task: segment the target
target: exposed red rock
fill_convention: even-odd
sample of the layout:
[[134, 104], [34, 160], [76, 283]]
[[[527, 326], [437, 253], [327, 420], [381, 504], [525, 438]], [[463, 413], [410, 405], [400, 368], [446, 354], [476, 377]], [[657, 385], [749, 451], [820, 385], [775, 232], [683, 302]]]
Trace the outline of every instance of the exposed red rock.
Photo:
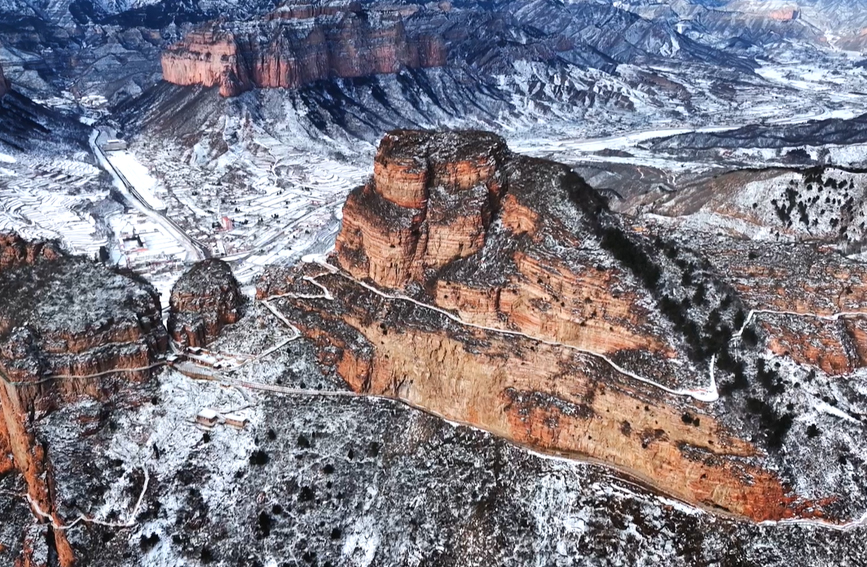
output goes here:
[[402, 287], [412, 279], [421, 279], [427, 270], [437, 270], [457, 259], [473, 255], [480, 250], [494, 211], [498, 206], [502, 187], [501, 167], [508, 153], [503, 141], [494, 135], [480, 134], [472, 138], [454, 136], [455, 147], [422, 138], [409, 142], [402, 136], [387, 135], [382, 142], [374, 164], [374, 178], [368, 185], [350, 195], [345, 206], [344, 225], [337, 243], [338, 254], [344, 266], [356, 277], [367, 278], [386, 287]]
[[40, 259], [53, 260], [59, 258], [62, 254], [58, 245], [52, 242], [33, 242], [25, 240], [15, 233], [0, 233], [0, 271], [12, 268], [34, 264]]
[[[667, 349], [652, 335], [634, 294], [611, 295], [610, 290], [624, 285], [618, 272], [592, 267], [576, 274], [555, 257], [537, 254], [542, 251], [502, 247], [506, 258], [500, 258], [509, 269], [499, 276], [506, 280], [499, 286], [491, 286], [489, 281], [457, 276], [442, 268], [481, 252], [490, 224], [496, 217], [515, 237], [534, 238], [541, 236], [540, 214], [533, 210], [532, 196], [523, 194], [533, 179], [516, 178], [506, 197], [506, 164], [514, 159], [499, 136], [483, 133], [445, 135], [433, 138], [426, 132], [401, 132], [385, 135], [375, 161], [373, 179], [365, 186], [351, 193], [345, 205], [343, 226], [335, 247], [339, 265], [356, 278], [368, 279], [385, 288], [404, 288], [413, 281], [425, 287], [439, 306], [459, 313], [463, 321], [492, 326], [503, 324], [530, 334], [606, 353], [635, 347], [667, 354]], [[571, 237], [569, 244], [577, 246], [581, 243]]]
[[800, 11], [797, 6], [793, 6], [789, 7], [785, 7], [775, 10], [770, 10], [765, 15], [770, 19], [782, 21], [788, 21], [797, 19], [800, 15]]
[[[64, 524], [56, 510], [51, 462], [46, 447], [33, 432], [28, 416], [32, 414], [18, 396], [16, 387], [5, 382], [0, 387], [0, 408], [3, 418], [0, 422], [0, 426], [9, 442], [8, 452], [14, 460], [15, 467], [22, 476], [27, 487], [27, 495], [42, 513], [50, 515], [51, 521], [58, 525]], [[58, 556], [58, 562], [61, 567], [72, 567], [75, 563], [75, 555], [64, 530], [50, 530], [53, 546]], [[34, 543], [25, 541], [25, 565], [42, 565], [42, 563], [33, 563], [32, 554], [26, 550]], [[45, 518], [39, 516], [38, 521], [44, 524]], [[0, 440], [5, 435], [0, 434]]]
[[[60, 253], [53, 245], [39, 243], [25, 244], [16, 236], [6, 236], [3, 241], [14, 244], [0, 250], [8, 267], [0, 271], [0, 294], [6, 299], [0, 306], [0, 367], [6, 381], [16, 384], [22, 406], [45, 411], [84, 393], [101, 399], [128, 381], [142, 381], [151, 375], [150, 366], [164, 353], [167, 346], [167, 334], [162, 324], [159, 297], [152, 287], [111, 271], [102, 265]], [[51, 376], [71, 377], [101, 375], [93, 380], [55, 379]]]
[[363, 12], [358, 4], [344, 5], [293, 6], [282, 8], [255, 23], [215, 21], [189, 34], [182, 41], [169, 47], [162, 55], [163, 76], [166, 81], [181, 85], [219, 86], [222, 96], [234, 96], [254, 88], [295, 88], [317, 80], [341, 77], [360, 77], [377, 74], [394, 73], [402, 69], [440, 66], [445, 63], [445, 47], [439, 39], [427, 36], [407, 36], [399, 10]]
[[[732, 358], [729, 343], [733, 322], [720, 323], [720, 317], [744, 316], [736, 290], [707, 279], [700, 286], [715, 285], [727, 295], [723, 304], [698, 308], [669, 295], [660, 280], [687, 277], [670, 259], [678, 254], [625, 229], [593, 190], [565, 166], [511, 154], [500, 137], [480, 132], [437, 133], [397, 131], [385, 136], [376, 158], [374, 178], [349, 195], [333, 261], [336, 271], [311, 264], [289, 272], [271, 271], [259, 285], [258, 297], [289, 293], [284, 309], [287, 317], [319, 348], [321, 361], [334, 367], [354, 391], [394, 397], [452, 420], [468, 423], [540, 450], [601, 461], [679, 499], [757, 520], [826, 517], [834, 494], [799, 494], [779, 472], [771, 438], [758, 435], [754, 421], [684, 394], [708, 384], [708, 367], [683, 361], [698, 360], [695, 351], [715, 353], [717, 379], [744, 371]], [[329, 289], [328, 297], [309, 278]]]
[[229, 265], [218, 259], [208, 259], [197, 263], [179, 278], [173, 287], [170, 299], [170, 314], [168, 322], [168, 330], [173, 340], [182, 345], [201, 348], [216, 338], [224, 326], [237, 322], [241, 314], [242, 293]]
[[[69, 257], [52, 244], [26, 242], [14, 234], [1, 234], [0, 239], [0, 351], [0, 455], [0, 472], [15, 468], [24, 478], [30, 499], [59, 526], [64, 522], [56, 512], [51, 461], [46, 447], [37, 437], [32, 426], [33, 417], [84, 395], [103, 401], [128, 383], [149, 379], [154, 364], [167, 348], [167, 334], [162, 324], [159, 298], [152, 286], [113, 272], [104, 266], [82, 258]], [[75, 562], [75, 555], [64, 530], [48, 530], [61, 567], [71, 567]]]
[[[867, 365], [867, 316], [856, 316], [867, 302], [867, 269], [863, 264], [836, 254], [826, 246], [785, 244], [766, 246], [763, 254], [730, 248], [719, 251], [711, 257], [730, 273], [734, 284], [749, 305], [758, 310], [780, 311], [804, 314], [801, 318], [765, 314], [759, 316], [759, 324], [769, 336], [768, 347], [774, 353], [791, 357], [796, 362], [817, 367], [831, 375], [844, 375]], [[849, 317], [833, 320], [828, 318], [837, 313], [849, 313]], [[802, 264], [808, 264], [807, 270], [801, 268]]]

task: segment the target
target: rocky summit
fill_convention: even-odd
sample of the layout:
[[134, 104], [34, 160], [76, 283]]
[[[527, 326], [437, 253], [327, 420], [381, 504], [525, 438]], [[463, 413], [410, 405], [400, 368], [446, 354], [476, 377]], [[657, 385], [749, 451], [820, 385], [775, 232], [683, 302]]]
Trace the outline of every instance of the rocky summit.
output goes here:
[[[776, 373], [760, 355], [766, 345], [784, 359], [810, 365], [810, 348], [786, 348], [786, 344], [812, 341], [811, 334], [784, 333], [750, 309], [759, 307], [766, 274], [731, 274], [696, 251], [634, 229], [609, 210], [604, 199], [565, 165], [513, 154], [499, 136], [481, 132], [394, 131], [386, 135], [379, 147], [371, 180], [348, 196], [336, 249], [328, 262], [309, 264], [287, 272], [273, 271], [259, 285], [259, 297], [284, 296], [283, 312], [318, 348], [321, 361], [332, 367], [356, 392], [395, 398], [449, 420], [469, 424], [546, 453], [601, 461], [660, 491], [695, 505], [757, 521], [795, 518], [847, 522], [860, 512], [867, 486], [849, 472], [845, 486], [819, 477], [807, 487], [796, 470], [804, 456], [781, 451], [794, 416], [762, 402], [741, 400], [742, 391]], [[857, 345], [862, 333], [848, 336]]]
[[170, 313], [168, 321], [168, 331], [174, 341], [184, 346], [201, 347], [214, 340], [225, 325], [237, 322], [241, 315], [240, 309], [242, 300], [240, 287], [228, 264], [218, 259], [208, 259], [195, 264], [179, 278], [173, 287], [170, 300]]
[[[61, 401], [67, 393], [72, 396], [85, 391], [99, 397], [103, 386], [122, 373], [128, 379], [144, 379], [151, 375], [149, 367], [166, 351], [167, 335], [162, 323], [159, 297], [149, 284], [112, 271], [102, 265], [64, 254], [53, 243], [26, 243], [13, 234], [0, 235], [0, 287], [4, 300], [0, 307], [0, 335], [3, 339], [0, 354], [0, 368], [7, 383], [14, 384], [25, 406], [56, 403], [50, 399], [56, 394]], [[93, 381], [74, 378], [99, 377]]]
[[64, 522], [55, 493], [52, 458], [48, 445], [36, 432], [35, 419], [86, 397], [96, 401], [117, 401], [127, 385], [148, 379], [166, 351], [167, 335], [162, 323], [159, 299], [151, 285], [114, 272], [102, 265], [63, 253], [54, 243], [25, 242], [16, 234], [0, 234], [0, 349], [0, 412], [0, 473], [17, 471], [23, 480], [25, 493], [38, 522], [48, 521], [45, 533], [25, 532], [23, 548], [32, 550], [22, 555], [20, 565], [43, 565], [32, 556], [33, 549], [44, 549], [48, 539], [57, 564], [67, 567], [75, 563], [75, 554], [65, 532]]

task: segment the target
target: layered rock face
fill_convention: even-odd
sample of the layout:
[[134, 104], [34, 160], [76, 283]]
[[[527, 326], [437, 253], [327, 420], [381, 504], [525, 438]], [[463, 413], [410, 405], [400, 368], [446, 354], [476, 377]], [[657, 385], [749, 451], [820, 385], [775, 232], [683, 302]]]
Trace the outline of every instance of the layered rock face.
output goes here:
[[453, 261], [477, 253], [481, 248], [494, 211], [498, 208], [503, 185], [502, 166], [508, 153], [502, 139], [490, 134], [477, 133], [432, 139], [422, 133], [388, 134], [383, 140], [374, 163], [374, 177], [367, 185], [351, 194], [345, 206], [344, 225], [336, 248], [343, 264], [355, 277], [368, 278], [385, 287], [402, 287], [412, 279], [421, 280], [427, 271], [436, 271]]
[[[305, 275], [323, 285], [334, 299], [316, 299], [316, 288], [297, 274], [269, 278], [260, 288], [261, 296], [296, 290], [287, 316], [322, 349], [322, 355], [356, 391], [393, 396], [452, 420], [475, 424], [512, 440], [553, 452], [589, 456], [621, 468], [642, 480], [679, 497], [759, 519], [795, 516], [808, 504], [787, 491], [776, 475], [749, 461], [762, 451], [721, 422], [705, 405], [672, 393], [691, 384], [671, 363], [684, 354], [679, 344], [665, 336], [666, 323], [654, 309], [652, 296], [599, 245], [599, 235], [617, 230], [600, 197], [565, 166], [512, 155], [499, 137], [483, 133], [392, 132], [381, 143], [372, 180], [349, 196], [334, 258], [338, 273], [311, 266]], [[653, 377], [657, 384], [634, 379], [633, 372]]]
[[168, 336], [162, 324], [159, 296], [153, 287], [82, 258], [68, 256], [53, 243], [23, 241], [17, 234], [0, 234], [0, 346], [0, 373], [5, 384], [14, 390], [18, 405], [27, 412], [48, 411], [84, 393], [98, 399], [104, 399], [127, 381], [141, 381], [151, 376], [151, 367], [166, 352]]
[[[766, 312], [759, 315], [757, 324], [769, 338], [767, 346], [775, 354], [789, 357], [799, 364], [815, 367], [832, 376], [845, 376], [867, 366], [867, 313], [860, 315], [867, 303], [867, 267], [862, 263], [837, 254], [828, 246], [796, 243], [774, 244], [766, 243], [759, 251], [728, 246], [711, 256], [713, 262], [725, 267], [742, 296], [758, 311], [798, 313], [804, 317], [794, 317]], [[848, 316], [834, 318], [841, 313]]]
[[209, 259], [197, 263], [180, 278], [173, 287], [170, 299], [171, 310], [168, 322], [168, 330], [173, 340], [182, 345], [201, 348], [216, 338], [224, 326], [237, 322], [241, 315], [242, 294], [239, 285], [228, 264], [218, 259]]
[[33, 242], [23, 239], [16, 233], [0, 233], [0, 272], [14, 268], [33, 265], [42, 260], [55, 260], [61, 257], [62, 253], [58, 245], [52, 242]]
[[[23, 476], [31, 502], [42, 512], [37, 519], [44, 523], [46, 513], [56, 525], [63, 525], [63, 519], [57, 514], [51, 462], [46, 445], [37, 437], [32, 426], [34, 417], [85, 395], [100, 400], [108, 399], [127, 383], [145, 380], [151, 375], [151, 369], [167, 348], [167, 333], [162, 325], [159, 298], [152, 286], [112, 272], [108, 268], [81, 258], [69, 257], [51, 243], [28, 243], [13, 234], [1, 234], [0, 239], [0, 351], [0, 456], [0, 471], [15, 469]], [[74, 565], [75, 556], [65, 531], [48, 528], [46, 538], [61, 567]]]
[[[670, 350], [654, 337], [646, 310], [636, 305], [642, 291], [612, 295], [609, 290], [624, 286], [622, 275], [593, 264], [577, 272], [547, 251], [534, 246], [545, 224], [531, 194], [538, 176], [550, 176], [574, 190], [591, 210], [602, 207], [601, 199], [580, 180], [560, 166], [513, 156], [500, 137], [484, 132], [464, 132], [433, 135], [425, 132], [400, 131], [385, 135], [375, 159], [374, 176], [368, 184], [350, 193], [345, 206], [343, 227], [336, 243], [336, 256], [342, 268], [358, 279], [368, 279], [381, 287], [406, 289], [411, 283], [424, 288], [438, 306], [457, 312], [463, 320], [482, 325], [502, 325], [578, 347], [607, 352], [640, 348], [668, 359]], [[496, 256], [481, 264], [490, 227], [495, 219], [505, 231], [497, 237], [497, 243], [486, 248]], [[580, 246], [580, 239], [565, 232], [562, 225], [550, 226], [567, 245]], [[518, 240], [524, 241], [530, 246], [516, 246]]]
[[[658, 489], [689, 502], [759, 520], [833, 515], [828, 508], [832, 487], [800, 493], [781, 475], [774, 448], [785, 433], [764, 433], [778, 417], [769, 408], [762, 430], [753, 419], [717, 405], [715, 380], [740, 380], [754, 355], [732, 351], [727, 338], [744, 311], [735, 289], [709, 280], [700, 286], [715, 286], [727, 295], [717, 304], [695, 295], [702, 308], [674, 296], [667, 281], [687, 281], [680, 267], [702, 262], [656, 244], [626, 230], [597, 194], [564, 165], [513, 155], [498, 136], [477, 132], [438, 133], [399, 131], [386, 135], [377, 154], [373, 179], [349, 195], [332, 266], [309, 265], [287, 273], [271, 272], [259, 286], [259, 297], [287, 294], [284, 313], [319, 349], [324, 364], [332, 365], [355, 391], [394, 397], [448, 419], [468, 423], [541, 450], [602, 461]], [[696, 350], [711, 358], [708, 367]]]
[[163, 76], [166, 81], [181, 85], [219, 86], [222, 96], [234, 96], [254, 88], [294, 88], [318, 80], [343, 77], [349, 78], [396, 72], [402, 69], [440, 66], [445, 63], [445, 48], [440, 40], [429, 36], [409, 36], [403, 25], [400, 13], [383, 10], [364, 12], [355, 4], [329, 6], [295, 6], [277, 11], [256, 22], [215, 22], [190, 34], [182, 41], [168, 48], [162, 55]]
[[36, 243], [23, 245], [16, 236], [4, 235], [0, 255], [6, 267], [0, 270], [0, 288], [4, 301], [0, 308], [0, 368], [6, 381], [15, 385], [23, 405], [46, 411], [60, 403], [84, 393], [101, 399], [118, 386], [116, 370], [122, 372], [122, 381], [142, 381], [151, 375], [150, 366], [164, 353], [167, 346], [167, 335], [161, 321], [161, 310], [158, 295], [151, 286], [112, 272], [101, 265], [60, 253], [53, 245]]

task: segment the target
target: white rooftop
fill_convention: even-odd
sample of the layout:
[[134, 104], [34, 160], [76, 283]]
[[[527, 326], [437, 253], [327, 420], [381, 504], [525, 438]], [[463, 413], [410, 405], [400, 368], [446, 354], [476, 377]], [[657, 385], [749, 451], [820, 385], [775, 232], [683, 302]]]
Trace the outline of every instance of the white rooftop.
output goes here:
[[209, 420], [216, 419], [218, 416], [218, 412], [211, 408], [204, 408], [199, 412], [198, 417]]

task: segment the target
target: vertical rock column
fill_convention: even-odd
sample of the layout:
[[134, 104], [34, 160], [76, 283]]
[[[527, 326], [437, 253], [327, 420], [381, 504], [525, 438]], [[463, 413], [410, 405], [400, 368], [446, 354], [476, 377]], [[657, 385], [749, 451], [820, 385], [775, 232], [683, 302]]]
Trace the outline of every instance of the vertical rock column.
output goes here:
[[507, 157], [508, 151], [502, 139], [491, 134], [479, 132], [415, 132], [397, 131], [386, 135], [381, 142], [375, 161], [373, 179], [351, 193], [344, 208], [343, 227], [336, 243], [337, 257], [340, 266], [358, 279], [368, 279], [385, 288], [401, 288], [412, 280], [423, 282], [433, 273], [455, 260], [475, 254], [483, 247], [487, 229], [505, 191], [504, 177], [500, 167]]
[[194, 264], [173, 286], [170, 301], [170, 313], [168, 323], [169, 333], [176, 342], [182, 345], [194, 347], [202, 347], [215, 339], [224, 326], [235, 323], [241, 317], [241, 305], [243, 297], [239, 285], [227, 263], [218, 259], [209, 259]]
[[[73, 567], [75, 563], [75, 555], [64, 530], [56, 529], [52, 525], [62, 526], [64, 522], [56, 512], [52, 467], [45, 446], [37, 437], [30, 426], [25, 409], [21, 404], [15, 387], [7, 382], [4, 375], [0, 375], [3, 380], [0, 390], [0, 409], [2, 416], [0, 423], [0, 440], [4, 437], [9, 441], [9, 447], [16, 467], [24, 479], [31, 506], [39, 522], [46, 524], [46, 535], [56, 551], [60, 567]], [[41, 515], [47, 514], [50, 519]], [[40, 563], [33, 563], [34, 567]]]

